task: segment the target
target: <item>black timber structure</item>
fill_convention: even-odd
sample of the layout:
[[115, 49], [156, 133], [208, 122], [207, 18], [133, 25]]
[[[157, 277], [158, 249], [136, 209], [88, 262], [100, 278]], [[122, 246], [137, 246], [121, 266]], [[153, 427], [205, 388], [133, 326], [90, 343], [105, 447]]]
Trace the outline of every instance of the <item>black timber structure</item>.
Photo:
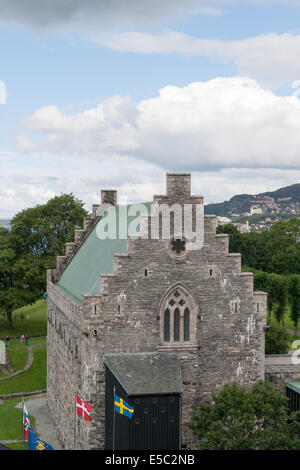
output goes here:
[[300, 382], [286, 382], [286, 395], [289, 400], [289, 408], [292, 412], [300, 410]]
[[[182, 388], [181, 365], [176, 353], [170, 352], [157, 353], [107, 354], [105, 358], [106, 380], [106, 391], [105, 448], [109, 450], [178, 450], [181, 446], [181, 400]], [[114, 390], [117, 395], [134, 408], [134, 413], [131, 419], [114, 411]]]

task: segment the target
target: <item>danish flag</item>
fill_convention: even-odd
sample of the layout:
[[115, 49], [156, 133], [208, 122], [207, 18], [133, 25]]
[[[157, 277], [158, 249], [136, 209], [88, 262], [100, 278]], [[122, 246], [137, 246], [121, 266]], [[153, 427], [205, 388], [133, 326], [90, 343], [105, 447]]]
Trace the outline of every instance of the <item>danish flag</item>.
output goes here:
[[94, 407], [83, 400], [77, 395], [76, 396], [76, 404], [77, 416], [82, 417], [87, 421], [91, 421], [90, 411]]
[[29, 438], [29, 431], [30, 423], [27, 410], [24, 404], [23, 412], [23, 416], [24, 432], [24, 440], [28, 440]]

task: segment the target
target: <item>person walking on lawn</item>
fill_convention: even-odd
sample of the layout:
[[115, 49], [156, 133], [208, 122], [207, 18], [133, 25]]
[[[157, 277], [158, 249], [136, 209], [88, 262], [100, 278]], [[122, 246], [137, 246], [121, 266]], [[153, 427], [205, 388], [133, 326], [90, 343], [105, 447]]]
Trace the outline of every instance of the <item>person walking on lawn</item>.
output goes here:
[[8, 335], [6, 338], [6, 347], [9, 347], [9, 339], [10, 339]]
[[25, 337], [25, 345], [28, 346], [29, 342], [29, 337], [28, 333]]

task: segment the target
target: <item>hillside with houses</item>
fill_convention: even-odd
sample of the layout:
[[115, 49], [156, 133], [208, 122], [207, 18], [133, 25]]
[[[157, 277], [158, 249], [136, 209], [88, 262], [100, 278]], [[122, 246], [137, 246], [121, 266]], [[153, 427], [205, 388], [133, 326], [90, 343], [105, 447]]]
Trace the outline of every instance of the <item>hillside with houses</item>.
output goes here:
[[228, 223], [232, 223], [236, 225], [240, 231], [244, 232], [253, 231], [261, 231], [265, 229], [269, 229], [272, 225], [280, 220], [287, 220], [292, 217], [300, 217], [300, 184], [299, 183], [276, 190], [272, 192], [265, 192], [254, 195], [246, 194], [242, 194], [234, 196], [229, 200], [221, 203], [211, 204], [205, 206], [205, 213], [217, 215], [218, 224], [223, 225]]

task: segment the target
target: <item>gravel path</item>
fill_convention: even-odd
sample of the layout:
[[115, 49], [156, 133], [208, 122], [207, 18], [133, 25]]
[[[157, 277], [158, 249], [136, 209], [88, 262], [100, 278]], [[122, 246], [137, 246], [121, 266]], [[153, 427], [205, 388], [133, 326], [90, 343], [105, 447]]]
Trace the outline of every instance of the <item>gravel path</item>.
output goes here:
[[[30, 415], [34, 416], [35, 420], [35, 425], [36, 431], [41, 439], [45, 441], [49, 444], [56, 450], [62, 450], [63, 447], [57, 437], [47, 402], [47, 398], [45, 396], [25, 401], [27, 411]], [[19, 403], [15, 408], [21, 408], [23, 404]]]

